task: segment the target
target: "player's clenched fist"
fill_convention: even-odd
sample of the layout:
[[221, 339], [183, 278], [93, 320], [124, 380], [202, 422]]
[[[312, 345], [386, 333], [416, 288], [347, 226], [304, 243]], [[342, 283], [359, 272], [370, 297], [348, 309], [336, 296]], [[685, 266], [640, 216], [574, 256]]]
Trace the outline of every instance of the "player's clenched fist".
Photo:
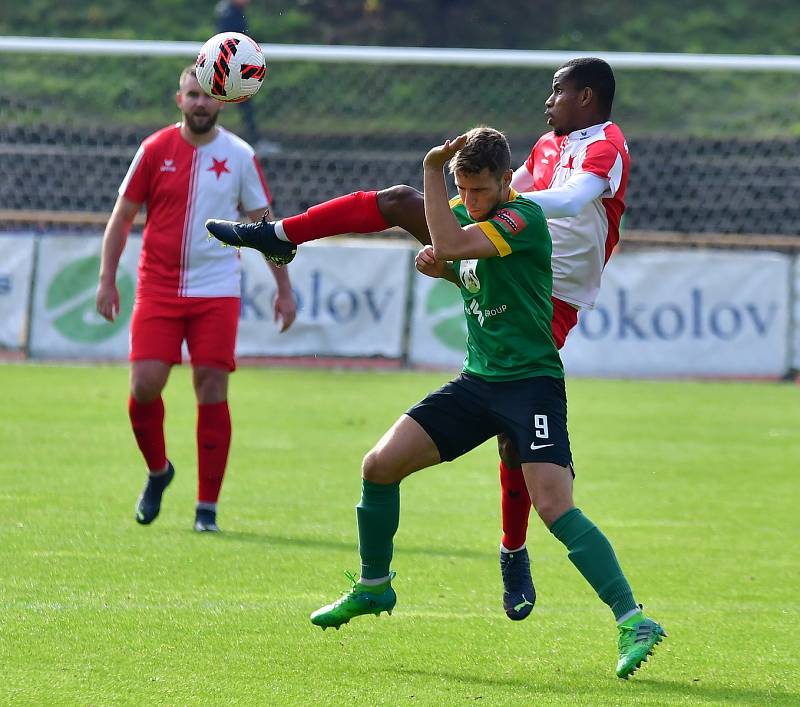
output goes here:
[[435, 258], [433, 247], [427, 244], [418, 252], [415, 258], [415, 265], [417, 270], [421, 273], [429, 277], [440, 278], [444, 276], [448, 266], [446, 261]]
[[98, 313], [110, 322], [113, 322], [120, 310], [120, 301], [118, 289], [115, 284], [106, 284], [102, 283], [97, 287], [96, 302], [96, 306]]
[[427, 169], [442, 169], [447, 162], [466, 144], [467, 134], [462, 134], [452, 140], [446, 140], [444, 144], [433, 148], [427, 153], [423, 161], [423, 167]]

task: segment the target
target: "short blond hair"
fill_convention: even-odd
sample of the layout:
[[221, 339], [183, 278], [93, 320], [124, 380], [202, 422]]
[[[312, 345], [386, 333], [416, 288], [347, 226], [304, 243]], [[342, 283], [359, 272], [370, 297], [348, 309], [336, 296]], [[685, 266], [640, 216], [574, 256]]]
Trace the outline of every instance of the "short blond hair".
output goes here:
[[197, 78], [196, 68], [196, 64], [192, 64], [185, 67], [182, 71], [179, 77], [179, 87], [182, 85], [185, 77], [190, 76]]

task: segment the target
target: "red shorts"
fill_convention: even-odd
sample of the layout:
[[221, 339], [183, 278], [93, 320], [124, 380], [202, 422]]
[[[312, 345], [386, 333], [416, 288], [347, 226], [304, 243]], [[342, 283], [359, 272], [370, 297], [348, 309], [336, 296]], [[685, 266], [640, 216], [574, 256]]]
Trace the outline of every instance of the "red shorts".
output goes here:
[[130, 332], [130, 360], [160, 360], [172, 364], [180, 364], [182, 360], [181, 352], [182, 342], [186, 340], [192, 365], [224, 369], [230, 371], [235, 370], [235, 348], [240, 309], [240, 299], [236, 297], [204, 297], [162, 298], [150, 296], [141, 297], [137, 296], [133, 311]]
[[578, 311], [575, 307], [554, 297], [552, 298], [553, 306], [552, 332], [558, 350], [563, 347], [567, 336], [569, 332], [577, 323]]

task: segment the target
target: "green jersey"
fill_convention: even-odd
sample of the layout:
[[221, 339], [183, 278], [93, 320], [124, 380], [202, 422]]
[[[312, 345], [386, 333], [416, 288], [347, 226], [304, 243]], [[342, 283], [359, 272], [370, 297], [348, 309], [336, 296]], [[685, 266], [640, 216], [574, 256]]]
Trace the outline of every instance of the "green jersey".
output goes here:
[[[464, 372], [495, 381], [515, 380], [537, 376], [564, 377], [563, 367], [552, 334], [552, 279], [551, 258], [552, 244], [546, 221], [540, 207], [512, 189], [508, 201], [498, 206], [489, 219], [477, 224], [497, 248], [499, 256], [483, 259], [454, 261], [454, 267], [459, 277], [467, 322], [467, 352], [464, 365]], [[451, 209], [462, 227], [474, 224], [460, 198], [456, 197], [449, 202]]]

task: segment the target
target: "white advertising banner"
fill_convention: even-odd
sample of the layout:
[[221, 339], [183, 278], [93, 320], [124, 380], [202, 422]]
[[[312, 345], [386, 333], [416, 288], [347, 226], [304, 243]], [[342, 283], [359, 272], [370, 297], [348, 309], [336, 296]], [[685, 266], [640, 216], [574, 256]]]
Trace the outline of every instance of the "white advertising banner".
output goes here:
[[567, 374], [609, 376], [686, 376], [781, 377], [789, 368], [788, 354], [790, 259], [778, 253], [699, 251], [656, 251], [615, 255], [607, 266], [597, 307], [581, 313], [577, 327], [569, 336], [562, 354]]
[[35, 237], [31, 234], [25, 235], [0, 235], [0, 348], [18, 350], [24, 348], [27, 329], [27, 321], [30, 293], [30, 280], [32, 275]]
[[[597, 308], [581, 313], [578, 326], [570, 333], [562, 355], [568, 375], [634, 377], [685, 376], [780, 377], [789, 367], [788, 354], [790, 259], [780, 254], [757, 252], [672, 251], [616, 254], [607, 267]], [[457, 289], [449, 283], [419, 276], [415, 279], [410, 361], [417, 365], [457, 367], [463, 362], [465, 334], [463, 307]], [[795, 274], [800, 286], [800, 267]]]
[[[800, 292], [800, 264], [781, 254], [754, 252], [661, 251], [617, 254], [607, 267], [597, 309], [583, 312], [562, 353], [568, 375], [781, 377], [792, 365], [800, 369], [800, 301], [791, 312], [791, 284]], [[241, 356], [283, 356], [300, 355], [401, 357], [403, 353], [409, 281], [413, 283], [414, 302], [408, 359], [416, 365], [460, 368], [464, 355], [465, 329], [463, 308], [457, 287], [416, 274], [409, 279], [414, 249], [404, 245], [363, 240], [308, 244], [289, 269], [298, 303], [298, 317], [293, 327], [282, 335], [273, 321], [274, 278], [258, 253], [243, 250], [242, 304], [237, 353]], [[122, 312], [112, 325], [95, 313], [95, 295], [101, 243], [100, 236], [61, 235], [40, 237], [30, 327], [30, 352], [35, 357], [127, 358], [128, 336], [141, 238], [131, 238], [122, 257], [118, 279]], [[27, 297], [34, 251], [32, 238], [3, 236], [0, 243], [0, 346], [17, 349], [24, 344]]]
[[[298, 317], [290, 330], [280, 335], [273, 318], [274, 280], [260, 254], [243, 249], [242, 305], [237, 350], [240, 356], [323, 355], [398, 357], [402, 356], [412, 250], [404, 245], [341, 241], [333, 245], [308, 245], [288, 268], [298, 304]], [[42, 237], [34, 298], [31, 350], [32, 356], [125, 359], [128, 354], [130, 317], [132, 309], [141, 238], [130, 238], [121, 260], [118, 276], [121, 304], [120, 317], [111, 325], [95, 312], [95, 296], [102, 238], [66, 236]]]
[[458, 369], [462, 366], [465, 354], [466, 328], [463, 301], [457, 287], [443, 279], [433, 279], [415, 272], [413, 283], [414, 302], [412, 315], [409, 360], [413, 364], [421, 367], [430, 366]]
[[135, 289], [137, 263], [142, 239], [130, 237], [121, 259], [117, 279], [120, 296], [120, 312], [115, 322], [109, 323], [95, 311], [95, 296], [99, 269], [102, 237], [96, 236], [62, 235], [41, 237], [39, 247], [36, 282], [33, 297], [30, 350], [33, 357], [71, 357], [109, 359], [126, 359], [128, 354], [128, 334]]
[[793, 302], [794, 308], [792, 325], [793, 335], [793, 345], [792, 368], [800, 372], [800, 256], [794, 256], [794, 262], [793, 285]]
[[319, 355], [332, 356], [373, 356], [398, 357], [402, 356], [411, 263], [413, 250], [404, 244], [368, 241], [363, 239], [304, 245], [298, 256], [288, 267], [298, 306], [297, 320], [289, 330], [281, 334], [273, 320], [273, 303], [276, 289], [274, 278], [260, 254], [251, 250], [243, 250], [242, 308], [238, 334], [237, 355], [244, 356]]

